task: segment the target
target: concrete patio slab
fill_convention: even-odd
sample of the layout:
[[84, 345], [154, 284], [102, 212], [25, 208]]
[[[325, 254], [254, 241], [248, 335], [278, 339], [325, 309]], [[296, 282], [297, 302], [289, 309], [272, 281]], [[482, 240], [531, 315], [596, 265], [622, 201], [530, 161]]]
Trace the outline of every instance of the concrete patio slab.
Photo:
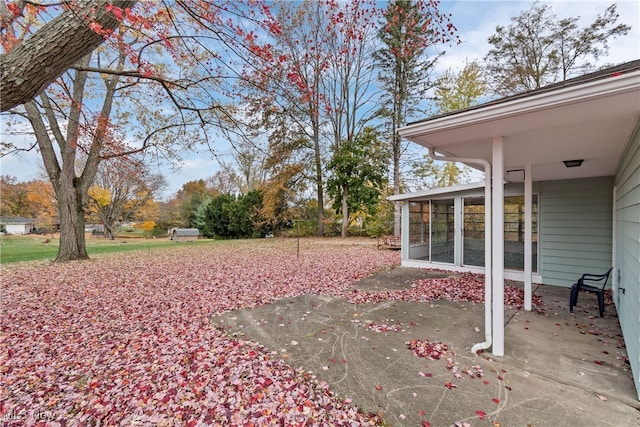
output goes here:
[[[487, 352], [478, 356], [470, 352], [471, 345], [484, 340], [484, 308], [482, 304], [436, 301], [429, 303], [390, 301], [377, 304], [354, 305], [341, 298], [327, 296], [305, 295], [252, 309], [236, 310], [214, 318], [213, 323], [230, 334], [261, 343], [293, 367], [311, 371], [319, 381], [326, 381], [332, 390], [366, 412], [379, 413], [391, 426], [419, 426], [427, 420], [433, 427], [458, 425], [483, 426], [623, 426], [640, 425], [640, 409], [629, 366], [625, 361], [626, 354], [614, 306], [607, 306], [605, 318], [598, 318], [596, 302], [582, 296], [575, 314], [568, 313], [568, 289], [540, 285], [534, 290], [545, 302], [543, 314], [509, 308], [505, 314], [505, 357], [495, 358]], [[428, 270], [399, 268], [361, 280], [353, 286], [357, 289], [380, 290], [408, 288], [413, 280], [439, 274]], [[418, 357], [406, 345], [413, 340], [439, 342], [448, 347], [439, 361]]]

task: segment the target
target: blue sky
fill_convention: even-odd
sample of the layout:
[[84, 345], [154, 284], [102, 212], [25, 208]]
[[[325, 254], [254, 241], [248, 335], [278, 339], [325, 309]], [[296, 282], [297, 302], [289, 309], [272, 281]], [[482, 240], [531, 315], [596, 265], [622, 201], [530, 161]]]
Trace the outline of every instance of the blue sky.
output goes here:
[[[447, 54], [442, 57], [435, 70], [439, 73], [449, 68], [459, 70], [466, 60], [482, 59], [489, 49], [488, 37], [494, 33], [496, 25], [508, 25], [511, 17], [519, 15], [523, 10], [529, 9], [533, 2], [529, 1], [444, 1], [440, 5], [440, 10], [452, 14], [452, 20], [462, 41], [461, 45], [446, 47]], [[640, 58], [640, 3], [636, 0], [620, 0], [616, 2], [620, 16], [619, 21], [633, 27], [626, 37], [609, 41], [609, 56], [602, 58], [601, 63], [619, 63]], [[202, 149], [201, 153], [193, 153], [177, 173], [164, 166], [155, 172], [163, 174], [169, 183], [165, 195], [170, 196], [180, 189], [184, 183], [193, 180], [212, 176], [219, 167], [208, 150]], [[563, 18], [577, 16], [581, 18], [580, 25], [584, 26], [594, 21], [596, 15], [600, 14], [615, 1], [588, 0], [584, 1], [556, 0], [542, 2], [551, 4], [553, 10], [558, 18]], [[40, 177], [42, 172], [41, 161], [38, 153], [32, 152], [17, 156], [7, 156], [0, 159], [0, 174], [15, 176], [20, 181], [26, 181]]]

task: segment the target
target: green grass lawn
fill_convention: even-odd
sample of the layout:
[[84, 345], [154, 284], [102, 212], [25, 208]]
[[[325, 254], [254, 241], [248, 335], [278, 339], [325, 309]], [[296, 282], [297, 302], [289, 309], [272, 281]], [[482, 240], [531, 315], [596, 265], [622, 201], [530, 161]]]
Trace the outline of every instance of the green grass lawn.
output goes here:
[[[0, 264], [36, 260], [54, 260], [58, 251], [59, 239], [43, 235], [28, 235], [24, 236], [0, 235]], [[190, 245], [212, 244], [213, 240], [200, 240], [196, 242], [175, 242], [165, 238], [152, 239], [119, 237], [114, 240], [87, 237], [86, 243], [89, 256], [106, 253], [137, 250], [150, 250], [158, 248], [174, 247]], [[46, 239], [50, 239], [50, 243], [45, 243]]]

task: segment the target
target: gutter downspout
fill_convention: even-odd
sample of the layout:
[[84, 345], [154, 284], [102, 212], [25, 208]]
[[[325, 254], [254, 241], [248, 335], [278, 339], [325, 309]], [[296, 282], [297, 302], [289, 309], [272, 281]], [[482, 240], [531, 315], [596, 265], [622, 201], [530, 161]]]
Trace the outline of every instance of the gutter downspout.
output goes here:
[[472, 353], [476, 353], [481, 350], [491, 347], [493, 341], [492, 316], [492, 287], [492, 262], [492, 194], [491, 182], [492, 174], [492, 169], [489, 161], [482, 159], [463, 158], [437, 155], [434, 149], [429, 146], [429, 156], [434, 160], [479, 164], [484, 165], [485, 181], [485, 341], [474, 345], [471, 350]]

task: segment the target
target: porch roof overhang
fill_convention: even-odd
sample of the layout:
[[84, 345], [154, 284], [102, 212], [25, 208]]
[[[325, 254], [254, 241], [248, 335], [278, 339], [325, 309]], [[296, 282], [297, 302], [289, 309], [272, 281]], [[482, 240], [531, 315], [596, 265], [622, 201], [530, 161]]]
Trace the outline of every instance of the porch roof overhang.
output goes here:
[[387, 197], [391, 201], [404, 201], [409, 200], [414, 201], [427, 200], [442, 195], [446, 195], [448, 196], [469, 191], [476, 190], [484, 188], [485, 184], [484, 182], [476, 182], [474, 183], [462, 184], [446, 187], [441, 187], [408, 193], [394, 195]]
[[[504, 171], [521, 170], [527, 165], [531, 166], [533, 181], [568, 179], [614, 175], [626, 146], [640, 118], [640, 60], [612, 68], [521, 95], [506, 98], [450, 114], [430, 118], [410, 124], [399, 130], [400, 135], [425, 147], [433, 148], [438, 152], [448, 156], [492, 160], [492, 138], [501, 137], [504, 144]], [[580, 167], [566, 168], [563, 160], [584, 159]]]

